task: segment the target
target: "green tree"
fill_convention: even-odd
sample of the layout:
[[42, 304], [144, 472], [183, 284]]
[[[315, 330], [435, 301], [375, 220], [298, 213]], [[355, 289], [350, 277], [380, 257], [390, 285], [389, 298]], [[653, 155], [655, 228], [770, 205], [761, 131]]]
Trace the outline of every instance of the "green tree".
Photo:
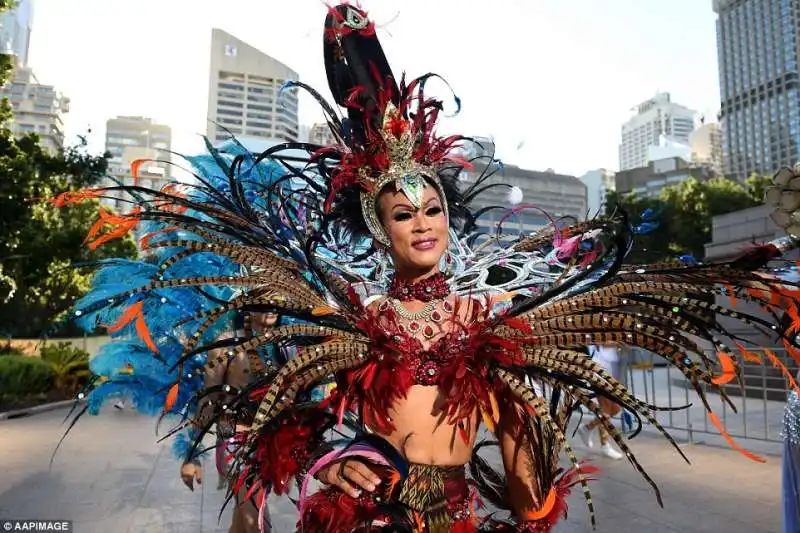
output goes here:
[[772, 183], [772, 177], [763, 175], [753, 174], [745, 180], [745, 184], [748, 194], [756, 205], [763, 203], [766, 190]]
[[618, 206], [626, 211], [636, 224], [642, 212], [649, 208], [660, 213], [658, 228], [648, 234], [637, 236], [634, 250], [629, 259], [633, 263], [652, 262], [689, 255], [701, 260], [705, 254], [705, 245], [712, 240], [712, 217], [763, 204], [763, 192], [770, 182], [770, 178], [761, 176], [750, 176], [743, 185], [735, 180], [719, 177], [704, 182], [691, 178], [663, 189], [658, 199], [638, 198], [634, 195], [619, 195], [611, 192], [607, 200], [608, 209]]
[[[48, 201], [60, 192], [77, 190], [96, 183], [104, 176], [107, 169], [107, 157], [88, 154], [85, 139], [81, 139], [77, 146], [68, 147], [56, 154], [51, 154], [40, 147], [38, 138], [34, 133], [15, 140], [8, 126], [12, 116], [7, 100], [0, 102], [0, 334], [19, 336], [37, 336], [89, 288], [90, 274], [73, 267], [80, 264], [111, 256], [133, 257], [137, 252], [130, 236], [97, 250], [90, 250], [82, 244], [97, 216], [99, 205], [96, 201], [57, 209]], [[11, 72], [12, 59], [0, 54], [0, 85], [5, 84]], [[8, 0], [0, 0], [0, 12], [13, 4]]]

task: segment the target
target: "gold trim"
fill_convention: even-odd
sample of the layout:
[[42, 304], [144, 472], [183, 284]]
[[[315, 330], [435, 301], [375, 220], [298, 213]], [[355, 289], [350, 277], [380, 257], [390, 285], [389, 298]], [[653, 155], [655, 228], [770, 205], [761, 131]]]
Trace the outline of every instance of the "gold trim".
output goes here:
[[360, 195], [362, 211], [368, 230], [377, 241], [386, 246], [390, 245], [389, 237], [379, 219], [377, 212], [377, 202], [378, 196], [383, 189], [391, 183], [396, 183], [398, 191], [403, 191], [402, 181], [409, 176], [419, 176], [423, 178], [424, 186], [432, 184], [439, 195], [444, 213], [449, 225], [449, 212], [444, 192], [437, 171], [434, 167], [418, 163], [414, 157], [415, 141], [411, 131], [411, 126], [407, 121], [403, 126], [403, 130], [398, 138], [390, 129], [394, 121], [403, 120], [399, 111], [393, 104], [389, 103], [385, 109], [383, 125], [381, 135], [386, 145], [390, 161], [389, 168], [375, 179], [366, 168], [360, 170], [361, 178], [366, 185]]

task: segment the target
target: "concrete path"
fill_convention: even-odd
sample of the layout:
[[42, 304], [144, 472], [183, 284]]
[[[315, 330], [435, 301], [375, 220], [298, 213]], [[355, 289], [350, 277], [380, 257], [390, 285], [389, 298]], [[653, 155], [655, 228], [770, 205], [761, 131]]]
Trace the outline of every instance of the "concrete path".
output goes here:
[[[167, 446], [155, 445], [154, 422], [129, 411], [118, 411], [111, 408], [98, 417], [86, 417], [72, 432], [49, 469], [50, 455], [63, 430], [60, 424], [67, 410], [53, 411], [31, 417], [0, 421], [0, 519], [53, 519], [74, 520], [76, 533], [198, 533], [227, 531], [228, 513], [218, 522], [217, 517], [223, 493], [216, 490], [214, 467], [206, 468], [207, 478], [201, 489], [191, 493], [179, 482], [178, 467]], [[615, 462], [596, 458], [603, 472], [592, 488], [598, 519], [597, 532], [656, 533], [696, 532], [773, 533], [780, 531], [780, 457], [768, 456], [767, 464], [757, 464], [725, 448], [689, 445], [684, 448], [694, 465], [686, 465], [668, 445], [652, 435], [642, 435], [632, 443], [635, 453], [662, 490], [665, 508], [659, 508], [650, 489], [626, 461]], [[593, 531], [579, 490], [570, 499], [570, 517], [557, 528], [557, 533], [580, 533]], [[289, 501], [273, 502], [271, 508], [276, 533], [292, 532], [297, 517]]]

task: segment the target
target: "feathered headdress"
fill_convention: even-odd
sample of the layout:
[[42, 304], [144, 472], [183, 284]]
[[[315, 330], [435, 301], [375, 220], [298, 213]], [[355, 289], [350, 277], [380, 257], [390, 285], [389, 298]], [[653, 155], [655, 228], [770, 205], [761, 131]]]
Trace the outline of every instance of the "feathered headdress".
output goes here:
[[[454, 181], [442, 176], [450, 170], [463, 168], [469, 164], [455, 155], [455, 149], [463, 138], [459, 136], [438, 137], [434, 130], [442, 105], [441, 101], [424, 96], [424, 86], [431, 74], [420, 77], [407, 84], [403, 79], [398, 87], [371, 23], [364, 12], [352, 5], [341, 5], [331, 9], [326, 21], [324, 49], [328, 81], [336, 103], [348, 110], [348, 118], [338, 124], [335, 119], [329, 122], [340, 143], [336, 146], [323, 149], [316, 154], [318, 158], [329, 158], [336, 161], [330, 173], [330, 185], [325, 203], [326, 212], [340, 212], [351, 226], [365, 226], [374, 238], [385, 245], [389, 245], [389, 238], [379, 220], [376, 203], [380, 191], [390, 185], [404, 193], [415, 207], [420, 207], [425, 186], [433, 186], [442, 199], [445, 213], [449, 218], [448, 201], [452, 203], [457, 194]], [[361, 209], [352, 210], [355, 197]], [[351, 219], [360, 216], [363, 221]]]

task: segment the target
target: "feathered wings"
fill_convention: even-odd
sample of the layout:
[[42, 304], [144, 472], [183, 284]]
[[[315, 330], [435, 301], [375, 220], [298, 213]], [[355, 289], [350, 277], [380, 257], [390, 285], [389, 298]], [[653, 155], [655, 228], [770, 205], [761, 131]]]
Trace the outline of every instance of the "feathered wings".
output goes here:
[[[534, 461], [558, 455], [565, 448], [576, 472], [571, 481], [582, 483], [591, 508], [591, 501], [585, 482], [590, 472], [578, 462], [565, 435], [571, 409], [580, 405], [597, 417], [629, 460], [661, 496], [610, 419], [592, 402], [597, 395], [613, 400], [637, 418], [653, 424], [677, 449], [677, 444], [655, 418], [656, 408], [637, 399], [619, 382], [580, 350], [587, 345], [613, 344], [642, 348], [658, 355], [686, 377], [707, 410], [709, 419], [731, 446], [753, 460], [762, 460], [733, 441], [705, 398], [708, 389], [715, 391], [735, 410], [721, 385], [738, 380], [743, 362], [761, 363], [778, 367], [796, 391], [797, 384], [784, 364], [770, 349], [757, 354], [750, 342], [737, 336], [719, 317], [762, 332], [776, 344], [783, 346], [795, 364], [800, 364], [800, 352], [794, 340], [799, 328], [800, 291], [796, 285], [757, 269], [780, 257], [780, 250], [773, 244], [763, 245], [728, 263], [715, 265], [686, 265], [679, 262], [637, 266], [622, 265], [630, 244], [625, 219], [581, 223], [567, 229], [564, 237], [587, 241], [589, 246], [579, 246], [560, 279], [534, 295], [517, 298], [514, 306], [498, 321], [492, 333], [519, 345], [523, 353], [513, 366], [497, 370], [496, 377], [531, 416], [528, 435]], [[560, 478], [557, 459], [539, 467], [532, 475], [544, 482], [536, 496], [543, 502], [552, 491], [560, 491], [556, 480]], [[555, 247], [552, 228], [517, 243], [517, 249], [532, 252], [539, 248], [545, 256]], [[765, 312], [761, 317], [742, 309], [743, 301], [755, 304]], [[548, 387], [550, 396], [542, 394], [531, 382]], [[604, 231], [597, 233], [598, 224], [604, 225]], [[781, 322], [781, 315], [792, 318]]]
[[[328, 264], [317, 264], [313, 250], [326, 247], [319, 233], [314, 231], [315, 200], [300, 190], [315, 174], [303, 165], [282, 160], [280, 156], [260, 159], [243, 149], [234, 154], [222, 154], [212, 148], [209, 156], [190, 158], [197, 182], [193, 185], [173, 185], [160, 192], [136, 186], [117, 186], [88, 191], [83, 195], [56, 198], [55, 203], [76, 202], [125, 190], [137, 207], [131, 213], [104, 219], [96, 234], [117, 236], [136, 228], [144, 258], [138, 261], [107, 261], [100, 266], [92, 291], [76, 305], [74, 316], [89, 332], [104, 326], [114, 339], [91, 361], [98, 378], [87, 391], [89, 411], [97, 412], [106, 396], [122, 394], [131, 395], [143, 412], [177, 415], [180, 421], [174, 431], [184, 430], [198, 404], [208, 393], [204, 388], [203, 375], [214, 365], [226, 364], [238, 352], [252, 350], [264, 343], [291, 343], [300, 338], [330, 338], [341, 328], [352, 330], [346, 309], [354, 307], [347, 282]], [[238, 339], [223, 343], [214, 342], [222, 329], [229, 329], [232, 313], [268, 310], [309, 322], [310, 327], [287, 326], [277, 331], [275, 338]], [[181, 455], [196, 451], [206, 427], [178, 440]], [[228, 346], [218, 358], [206, 359], [207, 350]], [[313, 330], [313, 323], [326, 323], [322, 330]]]

